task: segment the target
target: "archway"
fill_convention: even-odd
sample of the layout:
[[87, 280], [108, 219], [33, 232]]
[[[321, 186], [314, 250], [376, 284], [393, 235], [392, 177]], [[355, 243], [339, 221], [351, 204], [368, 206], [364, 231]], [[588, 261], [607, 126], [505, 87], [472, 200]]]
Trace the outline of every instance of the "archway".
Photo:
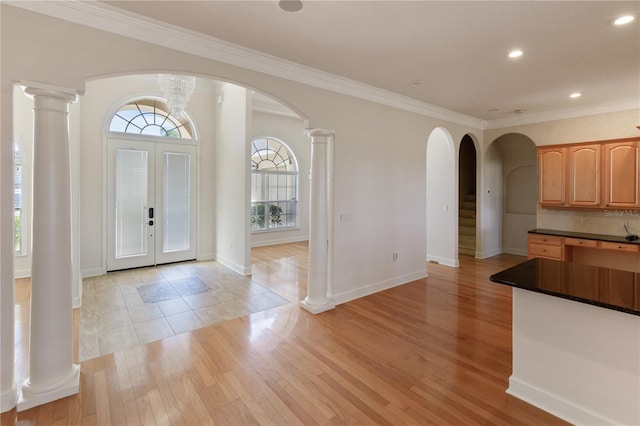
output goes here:
[[527, 231], [536, 227], [537, 203], [537, 163], [536, 146], [530, 138], [522, 134], [510, 133], [499, 137], [490, 144], [490, 149], [496, 154], [500, 161], [500, 175], [502, 191], [502, 201], [500, 211], [501, 246], [504, 253], [527, 255]]
[[456, 167], [455, 150], [452, 137], [445, 129], [437, 128], [431, 132], [427, 142], [426, 167], [427, 173], [426, 195], [427, 199], [427, 236], [427, 261], [433, 261], [449, 266], [458, 267], [458, 204], [456, 178]]
[[458, 230], [459, 238], [459, 254], [474, 256], [476, 255], [476, 224], [477, 212], [476, 208], [477, 158], [475, 146], [471, 137], [467, 134], [462, 139], [459, 152], [458, 186], [459, 216]]

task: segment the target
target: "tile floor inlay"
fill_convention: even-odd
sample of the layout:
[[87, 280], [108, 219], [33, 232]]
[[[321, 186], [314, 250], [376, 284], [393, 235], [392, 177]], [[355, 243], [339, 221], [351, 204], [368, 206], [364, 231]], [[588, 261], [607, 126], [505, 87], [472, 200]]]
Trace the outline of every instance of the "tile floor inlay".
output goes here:
[[192, 262], [135, 270], [113, 272], [100, 276], [83, 279], [83, 300], [80, 312], [79, 362], [139, 344], [146, 343], [232, 319], [277, 307], [291, 302], [248, 278], [232, 271], [213, 261], [201, 262]]

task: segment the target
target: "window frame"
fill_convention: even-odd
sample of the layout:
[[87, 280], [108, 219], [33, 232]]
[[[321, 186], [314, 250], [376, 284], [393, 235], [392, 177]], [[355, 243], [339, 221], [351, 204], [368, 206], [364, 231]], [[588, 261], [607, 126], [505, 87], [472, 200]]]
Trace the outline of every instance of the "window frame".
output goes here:
[[[250, 223], [250, 229], [252, 233], [274, 232], [299, 229], [299, 172], [297, 160], [292, 150], [286, 143], [279, 139], [271, 136], [255, 137], [251, 142], [250, 157], [251, 180]], [[293, 186], [293, 196], [284, 198], [271, 196], [272, 193], [289, 192]], [[256, 185], [254, 176], [261, 176], [259, 180], [261, 199], [255, 196], [254, 188]], [[275, 153], [274, 157], [279, 157], [283, 160], [276, 163], [272, 161], [269, 155], [264, 155], [265, 150]], [[284, 189], [278, 180], [283, 176], [289, 176], [294, 178], [291, 185], [287, 177]], [[274, 165], [276, 169], [259, 169], [261, 162], [268, 162]], [[266, 148], [258, 149], [256, 141], [266, 141]], [[294, 170], [278, 170], [280, 164], [285, 164], [284, 168]], [[261, 160], [256, 163], [253, 158], [257, 153]], [[285, 225], [278, 225], [282, 222], [281, 215], [285, 215]], [[277, 150], [270, 149], [274, 143], [279, 145]], [[286, 158], [281, 155], [283, 148], [286, 153]], [[272, 184], [274, 177], [276, 182]]]

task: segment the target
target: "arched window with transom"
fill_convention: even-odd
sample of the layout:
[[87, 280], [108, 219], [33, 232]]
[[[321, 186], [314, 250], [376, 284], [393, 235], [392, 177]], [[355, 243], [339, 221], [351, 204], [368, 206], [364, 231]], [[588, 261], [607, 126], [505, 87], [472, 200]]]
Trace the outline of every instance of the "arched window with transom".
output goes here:
[[169, 109], [166, 103], [158, 99], [146, 98], [131, 101], [121, 106], [118, 111], [114, 114], [109, 125], [109, 131], [132, 134], [157, 136], [173, 138], [194, 139], [194, 132], [190, 119], [183, 113], [179, 119], [169, 113]]
[[251, 145], [251, 230], [258, 231], [279, 230], [285, 228], [293, 228], [298, 226], [298, 171], [297, 162], [292, 152], [283, 142], [271, 137], [253, 139]]

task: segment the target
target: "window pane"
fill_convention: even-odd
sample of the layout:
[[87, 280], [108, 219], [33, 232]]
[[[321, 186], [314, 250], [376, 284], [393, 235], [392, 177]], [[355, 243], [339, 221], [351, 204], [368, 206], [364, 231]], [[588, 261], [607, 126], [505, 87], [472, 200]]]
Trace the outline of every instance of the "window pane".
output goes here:
[[164, 191], [163, 202], [163, 229], [164, 235], [163, 250], [165, 252], [189, 250], [190, 246], [190, 230], [189, 223], [190, 211], [189, 207], [190, 189], [190, 155], [185, 153], [164, 153], [163, 166]]
[[266, 229], [267, 225], [267, 219], [265, 214], [266, 210], [265, 207], [265, 203], [259, 202], [254, 202], [251, 206], [251, 229], [255, 230], [259, 230]]
[[192, 126], [190, 122], [187, 118], [177, 119], [169, 114], [167, 105], [159, 100], [149, 99], [141, 99], [129, 103], [120, 107], [119, 111], [112, 117], [109, 128], [109, 131], [177, 138], [192, 139]]
[[120, 258], [147, 254], [146, 219], [147, 195], [147, 152], [131, 150], [118, 149], [116, 155], [115, 197], [116, 195], [115, 257]]
[[14, 254], [23, 254], [23, 229], [22, 206], [22, 160], [22, 156], [18, 145], [14, 143]]
[[251, 223], [252, 229], [275, 229], [279, 228], [297, 226], [297, 185], [298, 177], [295, 162], [289, 149], [281, 142], [275, 139], [267, 138], [253, 140], [251, 147], [251, 166], [253, 171], [251, 184], [252, 214], [252, 219]]

